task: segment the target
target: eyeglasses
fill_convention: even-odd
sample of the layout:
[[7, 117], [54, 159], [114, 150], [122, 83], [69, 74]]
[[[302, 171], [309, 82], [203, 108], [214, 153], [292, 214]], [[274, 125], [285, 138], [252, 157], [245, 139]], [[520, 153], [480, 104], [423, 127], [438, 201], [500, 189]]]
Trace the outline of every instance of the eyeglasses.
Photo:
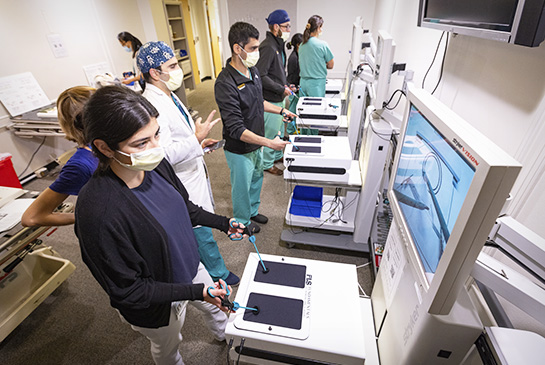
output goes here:
[[279, 25], [279, 27], [285, 29], [289, 30], [291, 29], [291, 25]]

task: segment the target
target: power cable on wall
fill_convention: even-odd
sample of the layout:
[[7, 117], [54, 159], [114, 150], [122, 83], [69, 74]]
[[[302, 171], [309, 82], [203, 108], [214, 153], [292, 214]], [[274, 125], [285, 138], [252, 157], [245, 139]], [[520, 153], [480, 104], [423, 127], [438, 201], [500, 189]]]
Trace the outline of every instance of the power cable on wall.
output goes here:
[[441, 81], [443, 73], [447, 50], [448, 49], [449, 37], [448, 33], [445, 31], [443, 31], [436, 48], [434, 56], [430, 65], [423, 78], [421, 87], [424, 89], [427, 76], [435, 62], [438, 52], [444, 36], [445, 36], [446, 33], [446, 39], [444, 51], [443, 58], [441, 65], [440, 73], [439, 78], [431, 94], [434, 94], [438, 87]]
[[27, 165], [23, 171], [18, 175], [18, 179], [22, 179], [21, 178], [28, 169], [30, 166], [35, 156], [40, 149], [43, 145], [44, 144], [47, 137], [48, 136], [44, 136], [42, 141], [32, 155]]

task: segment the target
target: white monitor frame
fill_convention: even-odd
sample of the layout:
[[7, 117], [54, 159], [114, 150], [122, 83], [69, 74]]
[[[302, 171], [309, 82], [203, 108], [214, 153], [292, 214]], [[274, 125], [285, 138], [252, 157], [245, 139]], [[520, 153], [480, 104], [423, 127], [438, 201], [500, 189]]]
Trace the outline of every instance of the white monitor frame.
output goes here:
[[396, 45], [391, 35], [387, 32], [379, 29], [377, 37], [377, 45], [376, 49], [374, 70], [375, 76], [375, 99], [373, 104], [377, 110], [383, 109], [383, 103], [387, 101], [389, 93], [389, 88]]
[[[424, 291], [423, 302], [430, 314], [448, 314], [472, 269], [477, 258], [496, 220], [521, 168], [520, 164], [491, 141], [426, 91], [412, 87], [408, 91], [408, 102], [405, 111], [400, 139], [395, 158], [388, 194], [394, 218], [403, 232], [403, 240], [409, 254], [409, 262], [412, 266]], [[411, 105], [414, 105], [443, 136], [448, 143], [459, 151], [461, 155], [475, 167], [475, 172], [467, 194], [452, 230], [431, 282], [427, 278], [414, 242], [400, 209], [398, 200], [393, 192], [396, 172], [400, 161]]]
[[351, 70], [352, 72], [356, 70], [361, 61], [362, 42], [363, 36], [363, 21], [361, 16], [358, 16], [353, 24], [352, 33], [351, 58]]

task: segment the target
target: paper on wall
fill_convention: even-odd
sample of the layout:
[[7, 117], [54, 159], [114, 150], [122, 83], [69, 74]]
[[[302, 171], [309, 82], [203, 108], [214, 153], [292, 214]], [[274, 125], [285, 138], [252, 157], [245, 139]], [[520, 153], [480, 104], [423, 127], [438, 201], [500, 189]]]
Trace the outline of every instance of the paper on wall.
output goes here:
[[106, 62], [102, 62], [100, 63], [84, 66], [83, 65], [83, 69], [87, 79], [89, 86], [93, 87], [97, 87], [96, 81], [95, 80], [96, 76], [101, 75], [108, 73], [110, 73], [111, 75], [109, 64]]
[[34, 77], [31, 72], [27, 72], [19, 74], [13, 75], [0, 78], [0, 100], [12, 117], [47, 106], [51, 103], [47, 96]]

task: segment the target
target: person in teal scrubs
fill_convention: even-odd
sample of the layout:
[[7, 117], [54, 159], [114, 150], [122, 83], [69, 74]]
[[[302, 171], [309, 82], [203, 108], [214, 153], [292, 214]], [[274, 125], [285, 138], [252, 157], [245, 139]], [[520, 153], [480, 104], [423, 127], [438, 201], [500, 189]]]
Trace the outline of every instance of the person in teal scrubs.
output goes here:
[[[327, 43], [318, 38], [322, 32], [322, 27], [324, 22], [322, 17], [318, 15], [313, 15], [309, 19], [303, 34], [303, 42], [299, 48], [300, 84], [300, 91], [302, 96], [319, 97], [325, 97], [325, 93], [327, 70], [333, 68], [334, 64], [334, 57]], [[306, 132], [302, 131], [303, 134], [318, 134], [318, 130], [312, 129]]]

